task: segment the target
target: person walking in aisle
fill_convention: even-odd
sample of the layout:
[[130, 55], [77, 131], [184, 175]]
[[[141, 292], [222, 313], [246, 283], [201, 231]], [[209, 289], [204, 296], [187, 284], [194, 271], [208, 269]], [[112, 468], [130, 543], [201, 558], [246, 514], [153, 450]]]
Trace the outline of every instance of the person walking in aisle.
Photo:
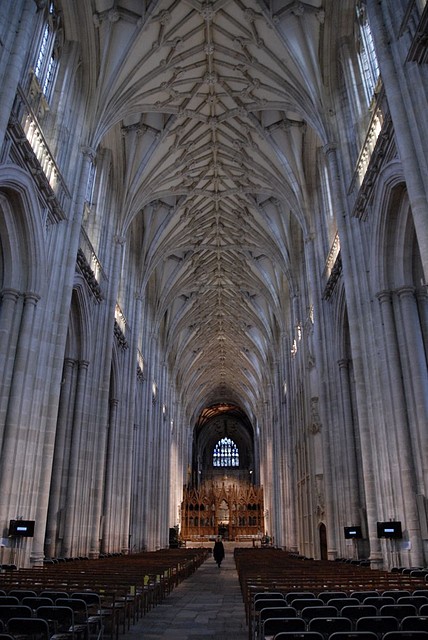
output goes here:
[[220, 536], [219, 535], [214, 545], [213, 551], [213, 555], [214, 559], [220, 569], [220, 567], [221, 563], [224, 558], [225, 554], [224, 546]]

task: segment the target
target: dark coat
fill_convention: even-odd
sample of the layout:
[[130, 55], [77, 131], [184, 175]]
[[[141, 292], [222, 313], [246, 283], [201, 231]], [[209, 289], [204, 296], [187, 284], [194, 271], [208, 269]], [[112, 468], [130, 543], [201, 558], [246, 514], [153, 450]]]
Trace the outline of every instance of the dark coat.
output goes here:
[[222, 561], [225, 555], [224, 546], [222, 542], [220, 541], [216, 541], [214, 545], [213, 554], [214, 560], [218, 563]]

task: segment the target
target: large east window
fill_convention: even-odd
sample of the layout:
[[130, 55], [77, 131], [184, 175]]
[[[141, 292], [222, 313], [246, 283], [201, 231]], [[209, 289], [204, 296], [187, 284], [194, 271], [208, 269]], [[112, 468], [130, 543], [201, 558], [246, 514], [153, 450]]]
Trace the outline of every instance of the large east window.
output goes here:
[[239, 453], [237, 445], [229, 438], [225, 437], [218, 441], [214, 448], [213, 455], [213, 467], [239, 467]]

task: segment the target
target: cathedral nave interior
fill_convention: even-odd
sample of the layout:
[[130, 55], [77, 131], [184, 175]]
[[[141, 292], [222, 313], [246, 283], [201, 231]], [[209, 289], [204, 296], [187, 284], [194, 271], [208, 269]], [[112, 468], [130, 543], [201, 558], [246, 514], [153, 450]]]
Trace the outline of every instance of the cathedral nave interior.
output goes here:
[[270, 540], [276, 547], [312, 558], [367, 559], [373, 568], [428, 566], [427, 484], [428, 394], [428, 245], [427, 6], [425, 0], [74, 0], [3, 0], [0, 4], [0, 460], [1, 563], [40, 567], [48, 559], [160, 550], [168, 546], [171, 529], [181, 541], [208, 540], [220, 533], [229, 539]]

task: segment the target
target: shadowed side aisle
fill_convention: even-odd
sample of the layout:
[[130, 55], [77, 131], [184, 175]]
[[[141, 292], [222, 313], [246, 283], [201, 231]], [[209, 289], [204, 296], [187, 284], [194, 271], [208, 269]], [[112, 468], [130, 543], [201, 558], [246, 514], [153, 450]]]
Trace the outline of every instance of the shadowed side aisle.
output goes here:
[[233, 555], [234, 543], [225, 543], [225, 558], [219, 570], [211, 555], [195, 573], [178, 585], [164, 601], [148, 613], [124, 635], [120, 635], [120, 640], [156, 640], [161, 638], [179, 640], [247, 640], [248, 634], [245, 619], [245, 611]]

